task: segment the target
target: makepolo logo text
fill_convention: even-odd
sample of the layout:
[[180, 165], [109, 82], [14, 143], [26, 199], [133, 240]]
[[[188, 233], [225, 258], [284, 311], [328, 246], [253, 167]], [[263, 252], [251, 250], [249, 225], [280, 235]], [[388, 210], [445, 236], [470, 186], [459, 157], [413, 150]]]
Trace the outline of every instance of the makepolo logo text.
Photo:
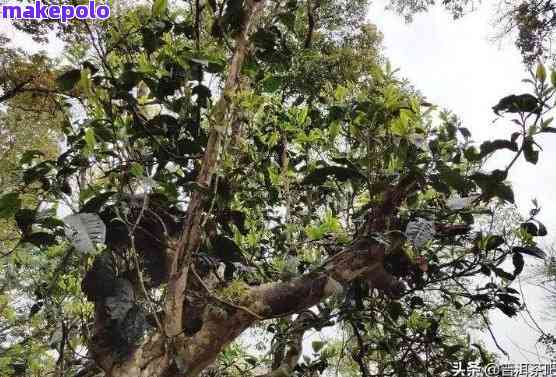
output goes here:
[[32, 5], [14, 4], [15, 5], [4, 4], [0, 5], [0, 18], [7, 19], [34, 19], [38, 20], [45, 19], [56, 19], [65, 22], [73, 18], [82, 19], [93, 19], [106, 20], [110, 15], [110, 7], [105, 4], [96, 5], [94, 0], [89, 1], [88, 5], [45, 5], [39, 0]]

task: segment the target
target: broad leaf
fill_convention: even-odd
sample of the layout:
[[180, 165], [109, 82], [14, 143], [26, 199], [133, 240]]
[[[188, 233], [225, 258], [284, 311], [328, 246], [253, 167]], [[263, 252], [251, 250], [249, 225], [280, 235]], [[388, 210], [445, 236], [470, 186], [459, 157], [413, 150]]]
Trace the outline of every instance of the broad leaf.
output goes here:
[[524, 141], [523, 148], [523, 149], [525, 160], [535, 165], [538, 161], [539, 155], [539, 151], [535, 150], [534, 147], [534, 141], [532, 137], [526, 137]]
[[104, 244], [106, 237], [106, 226], [102, 220], [98, 215], [91, 213], [81, 213], [79, 214], [71, 215], [64, 218], [63, 221], [66, 225], [65, 233], [67, 238], [71, 241], [74, 247], [80, 252], [85, 254], [92, 253], [96, 250], [95, 243]]
[[517, 252], [514, 252], [512, 256], [512, 260], [514, 267], [514, 274], [513, 272], [514, 277], [517, 277], [523, 270], [524, 264], [524, 260], [523, 255]]
[[507, 140], [498, 139], [493, 141], [486, 141], [480, 145], [480, 150], [479, 159], [481, 159], [489, 154], [501, 149], [507, 149], [516, 152], [518, 151], [518, 146], [515, 142]]
[[54, 245], [56, 244], [56, 240], [55, 236], [49, 233], [43, 232], [36, 232], [22, 238], [24, 239], [21, 241], [30, 243], [38, 247], [42, 247]]
[[307, 185], [311, 185], [318, 186], [323, 185], [329, 177], [332, 177], [339, 181], [345, 182], [350, 179], [359, 180], [363, 178], [362, 174], [358, 171], [352, 168], [337, 166], [329, 166], [327, 167], [319, 168], [313, 171], [304, 178], [303, 184]]
[[21, 205], [21, 199], [19, 198], [19, 194], [14, 192], [15, 193], [10, 193], [0, 196], [0, 217], [5, 219], [11, 217], [17, 212]]
[[527, 247], [513, 247], [512, 250], [514, 252], [530, 255], [540, 259], [544, 259], [546, 256], [545, 252], [540, 249], [540, 248], [534, 246], [531, 246]]
[[159, 17], [163, 15], [166, 11], [167, 10], [168, 2], [167, 0], [154, 0], [152, 8], [152, 12], [154, 16]]
[[60, 89], [64, 91], [68, 91], [72, 90], [75, 86], [81, 79], [81, 71], [78, 69], [72, 69], [62, 74], [57, 78], [57, 82]]

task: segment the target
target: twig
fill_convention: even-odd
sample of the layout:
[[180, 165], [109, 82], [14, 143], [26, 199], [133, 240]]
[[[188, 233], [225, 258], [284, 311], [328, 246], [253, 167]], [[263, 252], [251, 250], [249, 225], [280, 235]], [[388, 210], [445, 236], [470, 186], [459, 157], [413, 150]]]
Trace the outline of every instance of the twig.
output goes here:
[[246, 307], [232, 303], [219, 297], [214, 293], [211, 290], [205, 283], [202, 279], [198, 274], [193, 266], [190, 267], [191, 271], [195, 277], [203, 287], [209, 295], [210, 297], [223, 304], [234, 308], [240, 310], [244, 311], [259, 320], [265, 320], [265, 318], [254, 312], [250, 309]]
[[499, 350], [507, 357], [509, 358], [509, 355], [507, 351], [501, 347], [497, 340], [496, 336], [495, 336], [489, 323], [488, 320], [484, 314], [485, 313], [481, 313], [481, 315], [492, 339], [498, 349]]
[[[135, 246], [135, 231], [139, 224], [145, 212], [148, 208], [149, 200], [149, 196], [146, 192], [143, 199], [143, 204], [139, 214], [131, 230], [130, 234], [131, 244], [135, 266], [139, 280], [140, 286], [146, 298], [152, 306], [153, 301], [150, 297], [145, 286], [142, 271], [141, 271], [136, 249]], [[155, 310], [153, 310], [154, 317], [161, 334], [165, 335], [164, 328]]]

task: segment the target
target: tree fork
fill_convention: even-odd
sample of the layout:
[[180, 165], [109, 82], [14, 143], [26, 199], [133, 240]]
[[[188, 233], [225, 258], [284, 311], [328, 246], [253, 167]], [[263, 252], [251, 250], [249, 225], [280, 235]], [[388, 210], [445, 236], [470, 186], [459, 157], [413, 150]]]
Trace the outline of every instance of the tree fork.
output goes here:
[[[200, 187], [209, 187], [216, 171], [221, 142], [226, 129], [225, 124], [230, 116], [231, 106], [229, 95], [235, 92], [240, 83], [240, 73], [249, 45], [248, 37], [250, 28], [253, 22], [264, 7], [265, 0], [251, 0], [246, 3], [246, 16], [240, 32], [236, 37], [235, 48], [222, 95], [217, 102], [212, 113], [209, 117], [210, 130], [207, 144], [200, 171], [196, 180]], [[167, 321], [165, 325], [166, 336], [174, 337], [181, 333], [182, 327], [184, 293], [187, 284], [189, 267], [193, 253], [198, 249], [201, 241], [201, 230], [203, 193], [195, 190], [191, 196], [181, 237], [178, 243], [170, 264], [170, 275], [165, 308]]]

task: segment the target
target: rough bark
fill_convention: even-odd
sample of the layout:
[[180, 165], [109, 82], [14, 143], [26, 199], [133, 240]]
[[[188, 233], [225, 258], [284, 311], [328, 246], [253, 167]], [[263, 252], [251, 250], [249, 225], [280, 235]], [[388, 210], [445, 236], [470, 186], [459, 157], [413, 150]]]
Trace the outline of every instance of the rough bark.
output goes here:
[[[385, 245], [374, 241], [368, 235], [374, 232], [382, 232], [389, 229], [391, 217], [413, 183], [404, 181], [387, 191], [383, 204], [371, 210], [365, 231], [356, 236], [353, 243], [332, 257], [320, 267], [309, 273], [285, 282], [275, 282], [247, 288], [231, 303], [227, 303], [212, 292], [212, 285], [192, 269], [192, 257], [200, 245], [203, 216], [203, 194], [195, 191], [191, 196], [182, 233], [169, 257], [170, 269], [164, 312], [160, 316], [163, 326], [162, 330], [152, 333], [124, 359], [114, 357], [109, 343], [110, 335], [104, 327], [104, 314], [101, 307], [97, 308], [94, 336], [91, 346], [91, 353], [108, 377], [178, 377], [195, 377], [213, 362], [221, 351], [244, 331], [258, 321], [300, 313], [329, 297], [342, 291], [343, 287], [358, 278], [366, 278], [372, 286], [389, 294], [399, 294], [400, 285], [397, 280], [384, 270]], [[217, 169], [223, 136], [234, 117], [230, 95], [238, 89], [241, 68], [248, 49], [248, 35], [250, 27], [263, 9], [264, 1], [247, 0], [247, 16], [241, 32], [236, 36], [235, 47], [223, 93], [209, 117], [210, 126], [209, 137], [197, 182], [202, 187], [209, 188]], [[286, 361], [288, 368], [293, 368], [299, 353], [292, 346]], [[185, 331], [193, 318], [199, 322], [193, 331]], [[201, 292], [193, 300], [191, 292]]]
[[222, 308], [217, 302], [208, 302], [202, 312], [202, 325], [198, 331], [190, 337], [180, 333], [181, 342], [169, 343], [163, 334], [155, 333], [148, 337], [140, 347], [125, 361], [118, 361], [111, 357], [107, 347], [102, 354], [97, 348], [97, 361], [110, 377], [184, 376], [191, 377], [196, 376], [213, 362], [219, 353], [245, 330], [261, 319], [269, 319], [302, 312], [332, 295], [340, 293], [343, 286], [360, 277], [367, 277], [371, 283], [387, 292], [394, 292], [398, 285], [397, 281], [385, 271], [383, 266], [384, 246], [378, 243], [366, 242], [356, 242], [331, 258], [317, 270], [287, 282], [275, 282], [252, 287], [246, 290], [233, 307]]
[[258, 376], [259, 377], [281, 377], [291, 375], [298, 363], [303, 351], [302, 344], [304, 335], [307, 330], [312, 327], [314, 322], [318, 319], [315, 314], [310, 311], [303, 311], [296, 319], [291, 321], [291, 325], [284, 341], [284, 346], [287, 346], [287, 350], [284, 355], [279, 355], [279, 360], [274, 360], [273, 367], [269, 372]]
[[[274, 282], [246, 288], [240, 296], [236, 298], [233, 305], [222, 305], [222, 300], [215, 299], [216, 295], [210, 293], [213, 285], [207, 276], [201, 278], [193, 269], [192, 277], [198, 278], [197, 284], [193, 278], [189, 282], [190, 291], [203, 292], [198, 298], [206, 303], [194, 312], [202, 318], [200, 327], [193, 334], [187, 335], [180, 327], [180, 334], [172, 338], [160, 333], [151, 334], [125, 361], [118, 360], [111, 356], [109, 347], [103, 345], [102, 339], [97, 339], [94, 343], [93, 354], [99, 364], [106, 372], [108, 377], [138, 377], [157, 376], [172, 377], [176, 376], [194, 377], [213, 363], [220, 352], [243, 332], [257, 321], [281, 317], [302, 312], [331, 296], [340, 293], [342, 289], [355, 279], [366, 278], [370, 285], [390, 295], [400, 294], [401, 283], [384, 269], [384, 258], [387, 251], [385, 245], [368, 237], [368, 232], [383, 232], [388, 230], [396, 207], [404, 198], [410, 184], [401, 181], [399, 185], [390, 189], [383, 203], [370, 211], [365, 232], [357, 237], [353, 243], [328, 259], [325, 263], [311, 272], [286, 282]], [[186, 324], [188, 319], [187, 314], [195, 311], [185, 308], [185, 317], [179, 319], [180, 325]], [[102, 321], [98, 321], [96, 334], [102, 338]], [[162, 318], [164, 322], [177, 319], [167, 317], [176, 313], [168, 313]], [[183, 291], [182, 302], [187, 302]], [[97, 319], [102, 317], [102, 313], [97, 313]]]
[[[249, 45], [248, 37], [251, 25], [263, 8], [265, 0], [251, 0], [246, 2], [246, 11], [245, 22], [235, 39], [235, 47], [223, 92], [209, 118], [210, 125], [209, 136], [200, 171], [195, 182], [201, 187], [208, 188], [211, 184], [216, 169], [219, 156], [221, 143], [231, 117], [230, 111], [232, 107], [230, 97], [238, 88], [240, 84], [240, 73]], [[202, 207], [204, 195], [201, 191], [194, 191], [191, 196], [181, 237], [171, 258], [169, 283], [165, 309], [168, 319], [165, 330], [168, 337], [175, 337], [180, 333], [183, 326], [181, 322], [183, 315], [184, 292], [188, 281], [188, 273], [192, 255], [199, 247], [201, 240]]]

